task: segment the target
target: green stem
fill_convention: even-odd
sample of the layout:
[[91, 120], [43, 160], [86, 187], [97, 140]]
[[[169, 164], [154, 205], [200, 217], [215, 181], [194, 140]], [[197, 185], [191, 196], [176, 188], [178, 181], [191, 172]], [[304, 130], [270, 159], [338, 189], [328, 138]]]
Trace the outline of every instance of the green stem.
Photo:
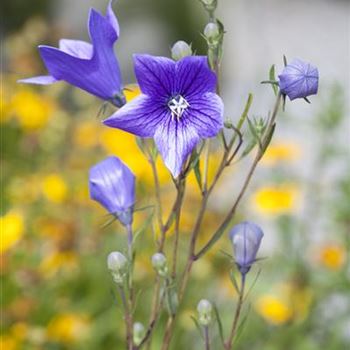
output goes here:
[[241, 311], [244, 301], [245, 278], [246, 274], [241, 274], [241, 286], [239, 294], [239, 299], [237, 304], [232, 326], [229, 338], [225, 344], [225, 349], [227, 350], [231, 350], [233, 344], [234, 338], [236, 334], [238, 323], [240, 317]]

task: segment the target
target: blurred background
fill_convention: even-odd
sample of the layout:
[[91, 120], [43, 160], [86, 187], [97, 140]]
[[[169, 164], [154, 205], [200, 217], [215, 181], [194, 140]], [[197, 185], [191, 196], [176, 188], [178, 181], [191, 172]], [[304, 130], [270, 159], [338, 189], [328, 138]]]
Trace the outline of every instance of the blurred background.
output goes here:
[[[115, 298], [111, 279], [105, 265], [107, 253], [125, 246], [126, 237], [122, 227], [116, 223], [104, 228], [105, 211], [89, 199], [87, 185], [88, 168], [111, 153], [117, 155], [129, 165], [137, 176], [137, 206], [141, 207], [154, 200], [151, 169], [131, 135], [102, 126], [98, 113], [102, 102], [84, 92], [62, 83], [46, 87], [16, 85], [16, 79], [46, 73], [36, 47], [43, 43], [55, 46], [61, 37], [89, 41], [86, 25], [89, 8], [93, 6], [104, 13], [108, 0], [39, 0], [35, 1], [13, 0], [0, 3], [2, 42], [1, 114], [1, 286], [2, 318], [0, 348], [6, 350], [123, 349], [124, 329], [119, 301]], [[311, 62], [320, 69], [320, 91], [309, 106], [303, 100], [287, 104], [285, 113], [280, 114], [274, 139], [259, 167], [235, 221], [250, 219], [263, 227], [265, 235], [260, 256], [265, 258], [249, 273], [249, 284], [261, 272], [243, 312], [248, 317], [239, 339], [239, 349], [278, 350], [282, 349], [314, 350], [318, 349], [341, 350], [350, 348], [350, 179], [349, 174], [350, 2], [346, 0], [219, 0], [217, 15], [224, 24], [226, 30], [221, 78], [226, 117], [237, 123], [249, 91], [255, 95], [251, 116], [266, 116], [273, 105], [274, 96], [270, 88], [258, 83], [267, 78], [270, 65], [276, 63], [278, 72], [282, 69], [283, 53], [290, 59], [298, 57]], [[121, 35], [116, 46], [125, 84], [134, 83], [132, 56], [135, 52], [169, 56], [172, 44], [179, 39], [191, 42], [194, 50], [201, 55], [206, 52], [205, 42], [200, 34], [208, 20], [198, 0], [119, 0], [113, 5], [121, 26]], [[190, 289], [180, 314], [172, 349], [202, 349], [203, 345], [191, 317], [199, 300], [204, 297], [217, 302], [227, 333], [237, 296], [229, 278], [230, 262], [222, 251], [230, 253], [228, 238], [224, 236], [216, 248], [195, 265]], [[135, 278], [143, 300], [149, 300], [154, 276], [149, 258], [156, 250], [154, 239], [158, 230], [150, 223], [151, 211], [135, 213], [134, 229], [142, 231], [137, 243]], [[252, 159], [248, 157], [229, 169], [214, 194], [199, 239], [204, 243], [221, 221], [241, 184], [243, 174]], [[180, 251], [185, 258], [188, 238], [199, 202], [199, 191], [193, 173], [190, 178], [181, 225]], [[171, 178], [159, 159], [159, 169], [165, 206], [169, 211], [174, 193]], [[138, 304], [135, 319], [146, 324], [149, 316], [149, 306], [146, 302]], [[159, 349], [165, 316], [155, 333], [153, 349]], [[214, 172], [220, 150], [214, 147], [209, 166], [210, 175]], [[219, 344], [217, 326], [211, 330], [214, 344]]]

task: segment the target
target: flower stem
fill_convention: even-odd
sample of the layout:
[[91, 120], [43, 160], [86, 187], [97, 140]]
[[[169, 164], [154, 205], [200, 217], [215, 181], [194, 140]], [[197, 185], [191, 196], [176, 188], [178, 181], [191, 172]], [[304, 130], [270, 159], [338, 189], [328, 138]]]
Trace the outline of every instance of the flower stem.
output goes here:
[[236, 334], [238, 323], [240, 316], [242, 307], [244, 300], [245, 279], [246, 274], [242, 274], [241, 277], [241, 286], [239, 294], [239, 299], [237, 304], [232, 326], [229, 338], [225, 344], [225, 349], [227, 350], [231, 350], [232, 348], [234, 338]]
[[118, 289], [121, 297], [124, 310], [124, 315], [126, 326], [126, 345], [127, 345], [126, 349], [129, 350], [133, 350], [133, 324], [129, 306], [126, 297], [125, 292], [123, 286], [118, 286]]
[[210, 344], [209, 331], [209, 327], [207, 326], [204, 327], [205, 344], [205, 350], [210, 350]]

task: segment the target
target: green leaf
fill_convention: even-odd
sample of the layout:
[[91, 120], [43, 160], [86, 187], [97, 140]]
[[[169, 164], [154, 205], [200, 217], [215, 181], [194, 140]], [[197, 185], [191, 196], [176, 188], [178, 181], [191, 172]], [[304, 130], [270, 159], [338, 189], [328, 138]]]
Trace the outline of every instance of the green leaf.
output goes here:
[[235, 339], [238, 339], [242, 333], [244, 329], [244, 327], [248, 318], [248, 317], [251, 309], [250, 304], [247, 312], [242, 319], [242, 320], [239, 325], [237, 331], [237, 338]]
[[203, 333], [202, 328], [199, 323], [197, 319], [193, 316], [192, 315], [190, 316], [196, 327], [202, 339], [205, 340], [204, 337]]
[[277, 123], [274, 123], [269, 131], [263, 144], [261, 149], [261, 153], [260, 160], [262, 156], [263, 156], [271, 141], [275, 130], [276, 124]]
[[[276, 81], [275, 74], [275, 65], [273, 64], [270, 69], [269, 72], [269, 80], [272, 81]], [[275, 95], [276, 96], [277, 96], [278, 90], [277, 86], [275, 84], [271, 84], [273, 91]]]
[[225, 340], [224, 336], [223, 327], [219, 312], [216, 304], [214, 303], [213, 305], [216, 318], [218, 325], [219, 333], [221, 341], [223, 346], [225, 346]]
[[200, 168], [200, 161], [198, 157], [198, 160], [195, 165], [194, 167], [194, 171], [197, 182], [199, 186], [200, 190], [202, 190], [202, 178]]
[[230, 279], [238, 295], [239, 293], [240, 295], [240, 289], [237, 282], [236, 278], [235, 278], [233, 270], [231, 270], [229, 276], [230, 274]]
[[245, 107], [241, 115], [237, 125], [237, 129], [240, 130], [243, 125], [245, 120], [247, 117], [251, 106], [253, 101], [253, 94], [251, 93], [249, 93], [246, 103]]

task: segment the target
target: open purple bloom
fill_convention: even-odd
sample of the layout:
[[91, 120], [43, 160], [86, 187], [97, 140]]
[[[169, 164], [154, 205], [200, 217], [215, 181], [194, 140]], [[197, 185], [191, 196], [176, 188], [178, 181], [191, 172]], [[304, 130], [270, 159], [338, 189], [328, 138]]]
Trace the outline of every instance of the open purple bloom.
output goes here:
[[116, 215], [122, 224], [127, 225], [132, 223], [133, 215], [133, 207], [135, 200], [135, 176], [130, 170], [119, 158], [113, 156], [112, 155], [94, 166], [90, 169], [89, 180], [90, 197], [94, 200], [98, 202], [110, 212], [111, 214]]
[[291, 63], [287, 64], [287, 65], [279, 76], [279, 84], [281, 93], [288, 96], [292, 100], [299, 98], [305, 98], [311, 95], [317, 94], [318, 88], [318, 84], [319, 76], [318, 69], [309, 63], [303, 61], [299, 59], [294, 59]]
[[113, 48], [115, 42], [119, 36], [119, 27], [117, 19], [112, 9], [111, 1], [108, 6], [106, 16], [102, 15], [94, 9], [90, 10], [88, 22], [88, 29], [92, 44], [83, 41], [63, 39], [59, 41], [59, 48], [42, 45], [39, 46], [40, 54], [50, 75], [36, 77], [20, 80], [19, 82], [45, 85], [54, 83], [63, 80], [92, 94], [104, 100], [107, 100], [119, 107], [126, 103], [122, 91], [121, 78], [121, 74], [118, 62], [115, 56]]
[[184, 162], [195, 146], [201, 139], [215, 136], [223, 126], [223, 102], [215, 92], [216, 88], [216, 75], [209, 69], [206, 56], [188, 56], [176, 62], [168, 58], [145, 55], [134, 55], [135, 72], [142, 94], [124, 106], [103, 122], [108, 126], [121, 129], [141, 137], [153, 137], [166, 165], [175, 178], [180, 174]]
[[256, 256], [262, 239], [264, 234], [260, 227], [255, 224], [251, 222], [243, 222], [234, 226], [229, 235], [233, 245], [234, 254], [236, 263], [241, 273], [244, 275], [250, 270], [251, 266], [256, 260]]

